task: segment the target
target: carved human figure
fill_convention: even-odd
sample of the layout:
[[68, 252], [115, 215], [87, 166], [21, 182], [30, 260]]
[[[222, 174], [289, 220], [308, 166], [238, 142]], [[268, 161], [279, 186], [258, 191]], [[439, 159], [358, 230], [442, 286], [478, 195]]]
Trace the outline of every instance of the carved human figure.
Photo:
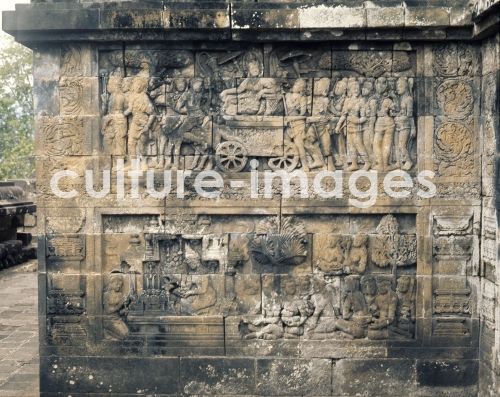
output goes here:
[[283, 282], [283, 287], [282, 292], [284, 293], [283, 304], [281, 314], [281, 319], [284, 325], [284, 338], [297, 338], [304, 334], [304, 324], [313, 311], [310, 301], [303, 299], [297, 295], [297, 287], [293, 277], [287, 277]]
[[349, 267], [351, 272], [359, 274], [363, 274], [365, 271], [368, 259], [367, 244], [368, 240], [368, 236], [364, 234], [359, 234], [353, 237], [352, 245], [349, 256]]
[[323, 278], [316, 274], [312, 279], [312, 293], [310, 298], [312, 306], [314, 310], [306, 323], [306, 336], [312, 336], [315, 334], [326, 334], [334, 332], [336, 329], [336, 321], [337, 315], [340, 311], [339, 302], [336, 302], [336, 298], [339, 293], [338, 283], [327, 283]]
[[129, 93], [128, 100], [128, 107], [124, 114], [127, 117], [131, 116], [128, 133], [128, 154], [139, 156], [146, 154], [146, 143], [151, 138], [151, 129], [156, 118], [154, 112], [154, 108], [152, 103], [146, 92], [149, 84], [149, 79], [144, 77], [135, 77], [132, 86], [132, 92]]
[[220, 96], [223, 103], [223, 109], [226, 115], [234, 115], [238, 114], [249, 115], [262, 115], [266, 116], [279, 115], [282, 108], [282, 99], [281, 90], [275, 79], [269, 78], [260, 78], [262, 73], [260, 62], [256, 60], [250, 60], [246, 66], [248, 77], [243, 80], [238, 87], [233, 88], [229, 88], [221, 92]]
[[365, 337], [368, 324], [370, 323], [371, 319], [370, 313], [363, 294], [360, 289], [360, 280], [359, 276], [349, 276], [345, 278], [344, 295], [342, 305], [342, 318], [337, 320], [336, 327], [339, 330], [357, 339]]
[[388, 327], [394, 322], [396, 313], [398, 299], [396, 294], [392, 289], [392, 282], [388, 279], [380, 279], [377, 284], [378, 293], [375, 299], [376, 312], [373, 314], [372, 322], [369, 327], [370, 331], [368, 335], [370, 339], [384, 339], [388, 337]]
[[205, 275], [194, 278], [192, 281], [187, 282], [181, 289], [180, 293], [182, 298], [186, 299], [190, 298], [190, 307], [195, 314], [198, 315], [207, 314], [215, 305], [217, 301], [217, 293], [211, 282], [211, 278]]
[[373, 94], [373, 83], [372, 79], [366, 79], [363, 83], [362, 89], [363, 105], [363, 109], [362, 113], [367, 120], [362, 125], [363, 141], [369, 160], [373, 165], [375, 162], [373, 150], [374, 140], [374, 132], [377, 115], [377, 101]]
[[364, 294], [365, 301], [370, 312], [373, 314], [378, 310], [375, 303], [375, 299], [377, 295], [377, 284], [375, 278], [371, 275], [366, 275], [361, 278], [361, 285], [363, 296]]
[[327, 273], [337, 273], [342, 271], [344, 267], [346, 258], [345, 251], [345, 242], [343, 237], [339, 235], [332, 235], [328, 248], [329, 260], [328, 265], [322, 266], [321, 270]]
[[129, 331], [124, 319], [128, 313], [128, 309], [132, 299], [123, 291], [124, 287], [124, 281], [123, 274], [116, 274], [111, 274], [103, 296], [104, 315], [106, 315], [103, 320], [103, 326], [105, 334], [108, 339], [120, 340], [128, 335]]
[[311, 122], [311, 124], [307, 133], [317, 137], [320, 143], [322, 153], [326, 160], [328, 170], [335, 170], [333, 159], [332, 146], [330, 129], [331, 115], [329, 107], [330, 97], [329, 99], [330, 86], [331, 82], [329, 78], [323, 78], [314, 81], [314, 86], [313, 105], [312, 116], [307, 120]]
[[127, 122], [124, 114], [125, 106], [125, 97], [123, 93], [122, 86], [123, 79], [120, 77], [111, 77], [108, 82], [107, 89], [109, 94], [107, 103], [105, 107], [105, 115], [103, 118], [102, 132], [104, 143], [104, 149], [110, 154], [118, 156], [126, 156]]
[[347, 169], [349, 171], [354, 171], [359, 169], [358, 162], [358, 155], [364, 160], [364, 170], [369, 170], [371, 166], [363, 140], [363, 133], [362, 126], [367, 120], [363, 113], [363, 100], [360, 96], [361, 92], [359, 82], [355, 79], [350, 79], [348, 85], [348, 96], [344, 103], [342, 111], [342, 115], [336, 126], [336, 133], [346, 135], [348, 156], [351, 164]]
[[415, 321], [415, 308], [414, 285], [414, 280], [411, 276], [403, 275], [397, 279], [397, 283], [396, 292], [398, 300], [397, 307], [397, 328], [405, 332], [410, 333], [412, 332], [413, 324]]
[[[285, 94], [285, 106], [287, 126], [287, 131], [289, 136], [297, 148], [303, 169], [306, 173], [312, 168], [319, 168], [324, 166], [322, 155], [316, 136], [310, 137], [306, 133], [306, 118], [309, 112], [308, 106], [309, 102], [306, 90], [307, 86], [306, 80], [302, 79], [297, 79], [294, 84], [290, 93]], [[312, 164], [308, 164], [307, 154], [309, 154], [313, 160]]]
[[192, 144], [195, 152], [195, 158], [193, 162], [193, 168], [200, 170], [203, 169], [208, 160], [208, 146], [207, 139], [204, 135], [209, 127], [210, 118], [205, 115], [209, 112], [203, 101], [206, 96], [204, 92], [204, 83], [202, 79], [196, 78], [191, 80], [189, 87], [179, 98], [175, 106], [175, 110], [178, 114], [182, 115], [177, 126], [175, 126], [170, 140], [173, 144], [174, 148], [174, 161], [178, 161], [182, 144], [184, 142]]
[[377, 171], [387, 171], [391, 169], [389, 162], [392, 148], [395, 128], [394, 116], [396, 108], [392, 99], [387, 95], [388, 85], [387, 79], [384, 77], [379, 77], [376, 82], [376, 89], [379, 105], [377, 111], [377, 119], [375, 124], [374, 145], [374, 154], [376, 162], [376, 167]]
[[397, 140], [396, 145], [396, 167], [406, 171], [410, 170], [413, 165], [410, 157], [409, 148], [410, 139], [414, 139], [416, 136], [416, 130], [413, 115], [413, 110], [414, 104], [412, 92], [413, 84], [413, 79], [409, 78], [401, 77], [397, 80], [396, 87], [396, 91], [399, 97], [399, 102], [398, 111], [395, 117], [395, 123]]
[[262, 316], [252, 321], [245, 322], [247, 325], [249, 333], [244, 336], [244, 339], [257, 339], [274, 340], [282, 338], [284, 335], [284, 331], [283, 324], [281, 320], [281, 311], [282, 307], [279, 303], [275, 302], [271, 304], [269, 309], [264, 308]]
[[[329, 109], [332, 116], [332, 129], [335, 129], [342, 114], [342, 109], [347, 98], [348, 78], [344, 78], [337, 81], [334, 86], [333, 95], [330, 100]], [[345, 136], [342, 134], [333, 134], [334, 146], [337, 151], [335, 166], [342, 167], [347, 164], [347, 153]]]

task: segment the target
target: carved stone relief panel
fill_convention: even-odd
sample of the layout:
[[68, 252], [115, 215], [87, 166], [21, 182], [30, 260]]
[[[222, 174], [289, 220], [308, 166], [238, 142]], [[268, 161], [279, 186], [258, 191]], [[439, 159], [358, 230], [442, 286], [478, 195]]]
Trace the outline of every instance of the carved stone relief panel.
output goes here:
[[202, 170], [217, 167], [219, 171], [231, 173], [250, 171], [249, 164], [252, 159], [260, 160], [264, 169], [292, 171], [296, 169], [311, 171], [342, 169], [353, 171], [358, 169], [388, 171], [393, 169], [412, 170], [416, 161], [415, 84], [414, 52], [396, 51], [333, 51], [327, 46], [306, 47], [285, 45], [244, 48], [238, 51], [200, 50], [126, 50], [121, 62], [119, 51], [104, 51], [100, 57], [101, 79], [102, 146], [105, 151], [116, 156], [142, 158], [145, 164], [161, 169], [177, 169]]
[[[215, 322], [211, 341], [199, 346], [217, 349], [223, 318], [228, 317], [227, 331], [232, 341], [271, 340], [394, 339], [412, 339], [415, 333], [417, 280], [416, 275], [416, 241], [414, 216], [378, 216], [324, 217], [318, 224], [313, 218], [305, 217], [210, 216], [204, 217], [180, 214], [176, 216], [135, 215], [131, 216], [107, 215], [103, 217], [103, 248], [105, 255], [103, 270], [106, 281], [103, 298], [105, 341], [121, 341], [123, 346], [133, 342], [144, 348], [152, 347], [147, 340], [159, 338], [164, 341], [153, 344], [163, 352], [186, 348], [198, 337], [180, 328], [182, 322], [198, 327], [208, 318]], [[352, 225], [350, 233], [337, 234], [335, 224], [344, 218]], [[167, 331], [161, 324], [171, 319], [178, 325]], [[175, 344], [172, 339], [175, 331], [183, 335]], [[151, 223], [165, 224], [165, 228], [151, 227]], [[189, 225], [201, 225], [192, 233]]]

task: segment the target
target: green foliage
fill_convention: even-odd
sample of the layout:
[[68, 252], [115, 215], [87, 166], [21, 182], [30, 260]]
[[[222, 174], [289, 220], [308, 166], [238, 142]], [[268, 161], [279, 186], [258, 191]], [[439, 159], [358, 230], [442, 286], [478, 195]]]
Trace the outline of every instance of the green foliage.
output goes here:
[[3, 45], [0, 49], [0, 180], [11, 179], [22, 179], [32, 177], [34, 172], [34, 144], [33, 121], [32, 72], [32, 51], [14, 42], [12, 38], [1, 34], [0, 39]]

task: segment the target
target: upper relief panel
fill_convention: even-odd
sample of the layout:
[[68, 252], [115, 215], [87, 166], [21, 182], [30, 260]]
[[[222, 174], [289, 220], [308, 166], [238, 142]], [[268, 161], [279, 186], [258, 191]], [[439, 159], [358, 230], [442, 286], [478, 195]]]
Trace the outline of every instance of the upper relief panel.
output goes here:
[[101, 107], [104, 120], [102, 132], [103, 150], [110, 154], [140, 159], [146, 165], [161, 169], [186, 169], [201, 170], [217, 167], [221, 172], [249, 172], [251, 160], [256, 159], [264, 170], [311, 171], [342, 169], [353, 171], [358, 169], [388, 171], [395, 169], [412, 170], [416, 162], [416, 133], [414, 91], [416, 69], [414, 52], [396, 51], [340, 50], [324, 44], [308, 46], [288, 44], [245, 46], [238, 49], [129, 49], [113, 51], [102, 51], [100, 55]]

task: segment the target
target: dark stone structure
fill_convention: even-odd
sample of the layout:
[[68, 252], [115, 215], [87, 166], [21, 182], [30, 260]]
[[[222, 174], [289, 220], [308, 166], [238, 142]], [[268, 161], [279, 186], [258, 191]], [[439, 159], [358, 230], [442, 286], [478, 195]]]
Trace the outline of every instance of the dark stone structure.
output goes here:
[[[213, 2], [211, 1], [33, 1], [3, 15], [3, 28], [35, 51], [35, 106], [37, 135], [37, 197], [39, 230], [41, 395], [68, 395], [399, 396], [496, 396], [500, 394], [500, 273], [498, 263], [498, 162], [500, 36], [498, 32], [498, 1], [335, 1]], [[344, 170], [346, 180], [337, 196], [288, 194], [285, 187], [271, 182], [271, 194], [264, 197], [265, 181], [256, 184], [259, 198], [249, 190], [256, 171], [294, 171], [308, 176], [311, 186], [321, 172]], [[378, 183], [355, 185], [363, 191], [374, 186], [380, 193], [369, 206], [355, 206], [347, 180], [362, 172], [378, 171]], [[226, 184], [216, 199], [202, 198], [195, 186], [201, 171], [218, 170]], [[138, 173], [149, 168], [156, 181], [152, 187], [144, 174], [122, 186], [113, 182], [109, 194], [91, 193], [105, 185], [105, 169], [116, 179], [138, 166]], [[390, 195], [383, 181], [392, 171], [406, 172], [413, 187], [409, 195]], [[171, 190], [163, 199], [155, 195], [165, 170], [176, 171]], [[435, 194], [426, 197], [422, 171], [434, 172]], [[72, 171], [56, 184], [68, 197], [55, 194], [52, 177], [60, 170]], [[93, 170], [96, 179], [85, 185], [86, 170]], [[304, 186], [292, 181], [291, 192], [302, 192]]]
[[30, 199], [26, 191], [18, 184], [11, 182], [0, 182], [0, 270], [19, 264], [36, 257], [36, 249], [31, 244], [32, 237], [30, 233], [26, 233], [21, 230], [25, 224], [25, 217], [32, 215], [36, 209], [35, 205]]

